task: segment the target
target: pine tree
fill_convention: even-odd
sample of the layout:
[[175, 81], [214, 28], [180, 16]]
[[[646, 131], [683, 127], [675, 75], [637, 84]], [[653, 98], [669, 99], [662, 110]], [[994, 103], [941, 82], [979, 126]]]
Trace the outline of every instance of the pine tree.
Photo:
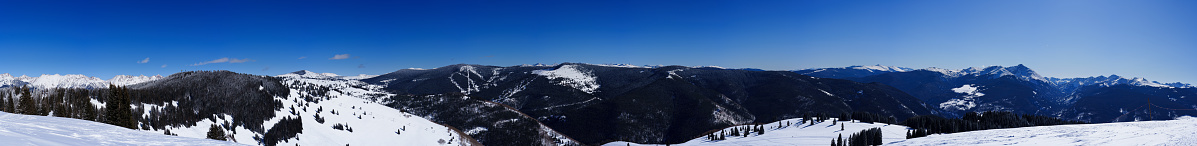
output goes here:
[[845, 130], [844, 125], [841, 125], [841, 131]]
[[831, 146], [838, 146], [837, 142], [835, 142], [837, 141], [833, 139], [832, 141], [831, 139]]
[[226, 138], [223, 129], [219, 126], [215, 124], [212, 124], [207, 134], [207, 138], [209, 139], [213, 139], [217, 140], [226, 141]]
[[22, 114], [31, 115], [35, 115], [39, 114], [36, 103], [35, 104], [36, 100], [34, 100], [27, 86], [21, 88], [21, 93], [20, 106], [21, 110], [20, 113]]
[[106, 103], [106, 123], [131, 129], [136, 129], [135, 121], [133, 121], [133, 117], [131, 109], [131, 102], [128, 93], [127, 88], [122, 87], [118, 87], [114, 85], [110, 85], [110, 94]]
[[7, 94], [6, 103], [5, 108], [4, 106], [4, 111], [10, 113], [17, 113], [16, 110], [16, 105], [17, 105], [14, 99], [12, 98], [15, 98], [13, 94], [9, 93], [11, 94]]
[[8, 94], [7, 94], [4, 92], [0, 92], [0, 111], [8, 112], [4, 110], [10, 104], [7, 104], [7, 102]]

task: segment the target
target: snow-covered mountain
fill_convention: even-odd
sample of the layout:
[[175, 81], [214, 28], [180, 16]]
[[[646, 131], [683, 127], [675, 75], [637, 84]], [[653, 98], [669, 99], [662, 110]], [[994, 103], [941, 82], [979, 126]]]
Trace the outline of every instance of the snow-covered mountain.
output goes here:
[[242, 145], [237, 143], [200, 138], [171, 136], [158, 133], [150, 133], [92, 121], [57, 117], [13, 114], [0, 111], [0, 142], [4, 145]]
[[289, 73], [277, 76], [282, 77], [306, 78], [311, 79], [332, 79], [355, 80], [359, 80], [378, 76], [379, 75], [374, 75], [360, 74], [356, 76], [341, 76], [337, 74], [333, 73], [318, 73], [305, 70], [298, 71]]
[[811, 69], [799, 70], [793, 71], [800, 74], [824, 78], [852, 78], [868, 76], [892, 72], [904, 72], [914, 70], [910, 68], [892, 66], [874, 65], [869, 66], [853, 66], [837, 68], [817, 68]]
[[122, 75], [118, 75], [108, 80], [104, 80], [97, 77], [92, 77], [84, 75], [74, 74], [61, 75], [59, 74], [44, 74], [38, 77], [23, 76], [15, 77], [7, 73], [5, 73], [0, 75], [0, 87], [19, 86], [27, 85], [36, 88], [84, 88], [88, 89], [95, 88], [107, 88], [109, 84], [125, 86], [128, 85], [151, 81], [163, 78], [161, 75], [149, 76], [142, 75], [138, 76]]
[[[938, 105], [940, 116], [955, 117], [964, 112], [973, 111], [1011, 111], [1022, 114], [1052, 115], [1067, 119], [1095, 122], [1124, 121], [1128, 119], [1145, 118], [1151, 115], [1168, 115], [1173, 118], [1189, 111], [1157, 111], [1157, 113], [1132, 114], [1128, 118], [1110, 119], [1125, 114], [1126, 110], [1132, 110], [1141, 105], [1146, 104], [1148, 99], [1167, 102], [1169, 108], [1187, 108], [1197, 106], [1197, 102], [1182, 97], [1194, 97], [1192, 86], [1182, 83], [1170, 83], [1166, 84], [1141, 78], [1131, 78], [1114, 75], [1082, 78], [1064, 78], [1044, 77], [1022, 64], [1005, 68], [1001, 66], [977, 67], [955, 70], [932, 68], [894, 72], [887, 72], [859, 77], [841, 77], [857, 75], [852, 73], [873, 71], [877, 69], [832, 68], [846, 71], [837, 71], [846, 75], [810, 73], [817, 70], [804, 70], [809, 75], [820, 77], [833, 77], [861, 82], [876, 82], [892, 86], [918, 98], [929, 105]], [[970, 91], [965, 93], [956, 91], [967, 87]], [[1125, 109], [1123, 111], [1108, 109]]]
[[[256, 145], [479, 145], [461, 131], [435, 123], [423, 118], [382, 105], [378, 100], [391, 94], [380, 91], [380, 87], [353, 80], [347, 80], [330, 77], [326, 74], [313, 73], [309, 71], [301, 71], [277, 76], [289, 94], [284, 96], [274, 96], [273, 100], [279, 102], [282, 107], [272, 111], [274, 116], [262, 121], [245, 121], [253, 118], [236, 118], [232, 116], [239, 113], [221, 113], [197, 122], [182, 124], [172, 124], [161, 127], [148, 128], [150, 133], [164, 133], [168, 131], [182, 137], [205, 137], [211, 124], [226, 125], [224, 130], [231, 135], [230, 140], [238, 143]], [[170, 111], [166, 106], [174, 107], [191, 101], [181, 101], [175, 100], [161, 104], [141, 103], [134, 107], [149, 109], [143, 116], [150, 116], [150, 111]], [[264, 85], [255, 85], [249, 92], [274, 92]], [[139, 89], [170, 84], [167, 82], [137, 86]], [[262, 123], [260, 128], [256, 128], [251, 125], [232, 126], [236, 123]], [[188, 80], [184, 78], [174, 76], [163, 81]], [[243, 86], [243, 82], [229, 85]], [[201, 72], [188, 74], [214, 74]], [[218, 83], [214, 85], [225, 85], [229, 83]], [[226, 77], [235, 77], [227, 75], [215, 75]]]
[[[873, 128], [882, 128], [882, 143], [890, 143], [905, 140], [905, 138], [908, 127], [900, 125], [894, 125], [882, 123], [865, 123], [854, 121], [850, 122], [846, 121], [838, 121], [833, 125], [832, 120], [838, 120], [835, 117], [825, 121], [818, 121], [812, 125], [808, 123], [800, 123], [802, 118], [795, 118], [764, 124], [765, 128], [764, 134], [751, 133], [746, 136], [725, 136], [726, 140], [708, 140], [705, 136], [677, 144], [670, 144], [680, 146], [750, 146], [789, 145], [830, 145], [831, 141], [842, 135], [845, 140], [852, 134], [857, 133], [863, 130]], [[641, 144], [622, 141], [617, 141], [604, 144], [602, 146], [621, 146], [632, 145], [637, 146], [660, 145], [665, 144]], [[734, 126], [719, 130], [725, 132], [732, 131], [732, 128], [743, 128], [747, 126]]]
[[[467, 99], [463, 103], [494, 104], [508, 106], [561, 133], [584, 144], [599, 144], [608, 140], [620, 140], [644, 143], [677, 143], [689, 140], [707, 130], [734, 125], [800, 117], [804, 112], [821, 113], [837, 113], [858, 111], [878, 113], [900, 119], [931, 113], [930, 108], [913, 97], [886, 85], [855, 82], [839, 79], [817, 78], [786, 71], [759, 71], [710, 67], [691, 67], [679, 66], [647, 67], [624, 65], [599, 65], [579, 63], [563, 63], [558, 65], [495, 66], [460, 64], [430, 69], [404, 69], [361, 81], [385, 86], [384, 90], [400, 95], [406, 100], [418, 101], [438, 99], [457, 101], [454, 97]], [[481, 122], [455, 121], [473, 119], [455, 119], [442, 122], [461, 128], [484, 127]], [[513, 139], [505, 136], [474, 136], [483, 143], [490, 145], [520, 145], [517, 143], [487, 144], [491, 142]], [[457, 105], [435, 107], [402, 105], [409, 109], [436, 108], [428, 112], [440, 113], [463, 108]], [[535, 138], [535, 133], [516, 135]], [[529, 127], [536, 125], [528, 122]], [[452, 125], [457, 122], [463, 125]], [[688, 127], [679, 129], [673, 127]]]
[[1174, 120], [1160, 121], [1149, 121], [1072, 125], [1043, 126], [973, 131], [948, 134], [937, 134], [923, 137], [892, 142], [887, 141], [885, 145], [939, 146], [946, 145], [1050, 145], [1057, 146], [1072, 145], [1081, 146], [1104, 145], [1197, 145], [1197, 118], [1183, 116]]

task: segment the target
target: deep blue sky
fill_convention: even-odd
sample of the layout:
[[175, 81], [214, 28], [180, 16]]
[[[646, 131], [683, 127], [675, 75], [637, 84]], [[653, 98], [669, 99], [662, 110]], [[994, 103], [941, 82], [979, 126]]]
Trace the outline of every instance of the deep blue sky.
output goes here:
[[[1197, 83], [1197, 21], [1197, 0], [1135, 1], [1056, 0], [1050, 1], [818, 1], [796, 0], [725, 1], [683, 0], [675, 1], [613, 0], [591, 1], [559, 0], [537, 1], [480, 1], [442, 0], [325, 2], [321, 1], [56, 1], [10, 0], [0, 3], [0, 72], [16, 74], [84, 74], [107, 79], [119, 74], [167, 75], [183, 70], [229, 70], [253, 74], [274, 75], [303, 69], [344, 74], [381, 74], [404, 68], [430, 68], [459, 63], [508, 66], [522, 64], [567, 62], [684, 65], [688, 66], [713, 65], [726, 67], [783, 70], [877, 64], [918, 68], [933, 67], [956, 69], [976, 66], [1024, 64], [1046, 76], [1081, 77], [1113, 74], [1143, 77], [1160, 81]], [[196, 64], [227, 57], [238, 63]], [[338, 54], [350, 54], [348, 59], [329, 60]]]

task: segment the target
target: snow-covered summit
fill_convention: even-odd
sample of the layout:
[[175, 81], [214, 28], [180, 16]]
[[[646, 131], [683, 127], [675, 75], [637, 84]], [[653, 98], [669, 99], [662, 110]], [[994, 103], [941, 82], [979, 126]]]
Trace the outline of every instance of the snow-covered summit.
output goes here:
[[140, 76], [122, 75], [118, 75], [108, 80], [108, 82], [115, 85], [122, 86], [130, 85], [144, 82], [156, 80], [164, 78], [164, 76], [158, 75], [152, 76], [138, 75]]
[[338, 79], [353, 80], [357, 80], [375, 77], [379, 75], [374, 75], [360, 74], [356, 76], [341, 76], [337, 74], [333, 73], [318, 73], [307, 70], [302, 70], [276, 76], [281, 77], [294, 77], [298, 78], [319, 79]]
[[858, 69], [885, 72], [901, 72], [910, 71], [914, 69], [902, 67], [892, 66], [874, 65], [864, 66], [856, 65], [858, 66], [850, 66], [845, 68]]
[[1112, 75], [1108, 76], [1102, 76], [1082, 78], [1048, 78], [1057, 85], [1066, 86], [1081, 86], [1096, 85], [1106, 87], [1114, 85], [1121, 85], [1123, 84], [1137, 86], [1146, 86], [1166, 88], [1191, 88], [1191, 85], [1183, 83], [1161, 83], [1157, 81], [1150, 81], [1144, 78], [1136, 77], [1129, 78], [1116, 75]]
[[36, 88], [107, 88], [108, 84], [121, 85], [128, 85], [161, 79], [164, 77], [160, 75], [152, 76], [147, 76], [143, 75], [137, 76], [119, 75], [109, 80], [104, 80], [100, 78], [77, 74], [68, 74], [64, 75], [58, 74], [44, 74], [38, 77], [31, 77], [23, 75], [19, 77], [13, 77], [11, 74], [5, 73], [0, 75], [0, 87], [17, 86], [22, 86], [27, 85]]
[[1040, 75], [1036, 72], [1025, 66], [1026, 65], [1019, 64], [1019, 65], [1007, 67], [999, 66], [990, 66], [982, 68], [978, 67], [972, 67], [964, 69], [956, 70], [937, 68], [918, 69], [921, 70], [932, 71], [941, 73], [948, 77], [955, 78], [955, 77], [970, 76], [997, 78], [1004, 76], [1013, 76], [1025, 80], [1034, 80], [1046, 82], [1050, 82], [1047, 78]]

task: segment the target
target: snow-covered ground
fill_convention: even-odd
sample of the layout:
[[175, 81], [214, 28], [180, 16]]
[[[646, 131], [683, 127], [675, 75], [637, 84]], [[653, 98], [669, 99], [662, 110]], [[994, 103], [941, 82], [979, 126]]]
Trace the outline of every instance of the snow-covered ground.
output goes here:
[[[837, 121], [837, 125], [832, 125], [831, 120], [818, 122], [813, 125], [807, 124], [799, 124], [802, 118], [796, 118], [765, 124], [764, 124], [766, 131], [763, 135], [758, 135], [754, 133], [746, 137], [742, 136], [725, 136], [726, 140], [708, 141], [705, 136], [701, 137], [679, 144], [670, 144], [681, 146], [697, 145], [706, 146], [763, 146], [786, 145], [830, 145], [832, 140], [843, 134], [843, 138], [847, 139], [849, 135], [871, 128], [881, 128], [883, 133], [882, 137], [883, 143], [887, 143], [904, 140], [907, 132], [907, 127], [899, 125], [889, 125], [882, 123], [871, 124], [867, 123]], [[618, 141], [605, 144], [603, 146], [648, 145], [664, 145], [662, 144], [640, 144]], [[787, 122], [794, 123], [789, 126], [777, 127], [779, 123], [784, 123]], [[842, 124], [844, 130], [840, 129]], [[723, 130], [730, 131], [730, 128]]]
[[934, 135], [894, 142], [886, 142], [886, 145], [917, 145], [926, 146], [959, 145], [983, 146], [990, 145], [1042, 145], [1059, 146], [1068, 145], [1081, 145], [1085, 146], [1096, 145], [1115, 145], [1119, 146], [1134, 145], [1197, 145], [1197, 118], [1185, 116], [1175, 120], [1163, 121], [1149, 121], [1114, 123], [1073, 125], [1045, 126], [974, 131], [948, 134]]
[[[326, 73], [315, 73], [308, 70], [276, 76], [284, 78], [282, 83], [288, 86], [291, 94], [286, 97], [275, 97], [282, 102], [284, 108], [276, 111], [275, 117], [264, 122], [263, 126], [268, 129], [286, 117], [294, 118], [299, 117], [302, 121], [303, 130], [296, 137], [280, 141], [278, 145], [421, 145], [471, 145], [473, 141], [459, 132], [417, 116], [377, 103], [376, 99], [390, 94], [382, 91], [381, 87], [354, 80], [348, 80]], [[171, 132], [183, 137], [205, 137], [212, 123], [225, 123], [229, 120], [236, 120], [227, 115], [222, 119], [204, 120], [190, 127], [168, 127]], [[253, 136], [262, 136], [243, 127], [237, 127], [232, 137], [237, 143], [259, 145]], [[153, 130], [145, 132], [162, 134], [163, 130]], [[334, 125], [344, 125], [343, 129], [333, 129]], [[328, 92], [317, 92], [322, 88], [328, 88]], [[224, 133], [233, 133], [232, 130]], [[320, 121], [315, 117], [320, 117]]]
[[149, 133], [101, 123], [83, 120], [66, 118], [13, 114], [0, 112], [0, 145], [43, 145], [47, 146], [88, 145], [206, 145], [241, 145], [236, 143], [205, 139], [163, 135], [159, 133]]

